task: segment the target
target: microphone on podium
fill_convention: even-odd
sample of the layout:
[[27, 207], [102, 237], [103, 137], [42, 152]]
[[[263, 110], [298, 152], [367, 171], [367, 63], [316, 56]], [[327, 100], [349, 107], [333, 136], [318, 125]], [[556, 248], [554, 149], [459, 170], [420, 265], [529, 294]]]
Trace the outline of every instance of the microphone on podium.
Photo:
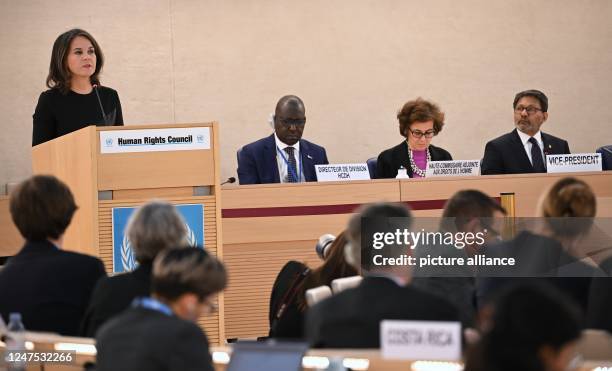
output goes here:
[[234, 183], [236, 182], [236, 178], [234, 177], [230, 177], [225, 181], [220, 184], [221, 185], [228, 184], [228, 183], [232, 184], [230, 183]]
[[112, 124], [107, 121], [107, 117], [104, 110], [99, 93], [98, 92], [98, 86], [97, 84], [93, 84], [93, 88], [97, 97], [97, 98], [102, 115], [104, 121], [104, 125], [106, 126], [110, 126]]

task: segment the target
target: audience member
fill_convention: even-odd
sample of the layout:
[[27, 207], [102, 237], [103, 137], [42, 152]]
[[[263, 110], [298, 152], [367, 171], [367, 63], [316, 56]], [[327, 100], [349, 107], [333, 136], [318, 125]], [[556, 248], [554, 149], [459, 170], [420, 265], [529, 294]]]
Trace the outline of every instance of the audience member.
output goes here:
[[612, 257], [603, 261], [599, 266], [605, 273], [605, 276], [599, 277], [594, 277], [591, 282], [590, 290], [588, 299], [587, 320], [587, 326], [590, 328], [605, 330], [612, 334], [612, 313], [610, 309], [612, 308]]
[[63, 250], [63, 236], [77, 208], [72, 193], [66, 185], [53, 176], [36, 175], [19, 184], [11, 194], [10, 201], [10, 211], [14, 224], [26, 241], [24, 246], [0, 271], [0, 313], [7, 321], [10, 312], [20, 312], [27, 330], [36, 331], [55, 332], [64, 335], [76, 336], [93, 288], [98, 279], [105, 276], [104, 264], [97, 258], [74, 252]]
[[269, 337], [277, 338], [303, 338], [304, 314], [307, 308], [305, 294], [307, 290], [324, 285], [330, 285], [334, 279], [358, 275], [357, 271], [344, 260], [344, 248], [346, 243], [345, 232], [342, 232], [331, 244], [326, 250], [326, 259], [322, 265], [312, 270], [302, 263], [295, 261], [288, 262], [282, 269], [275, 280], [270, 299], [270, 311], [269, 315], [270, 325]]
[[226, 272], [222, 263], [199, 248], [187, 248], [183, 249], [168, 249], [160, 253], [154, 261], [151, 296], [135, 299], [131, 307], [102, 326], [96, 335], [97, 349], [97, 370], [102, 371], [140, 370], [155, 371], [213, 370], [212, 360], [208, 348], [208, 339], [195, 322], [201, 315], [213, 313], [217, 306], [213, 302], [213, 295], [225, 288], [227, 280]]
[[[412, 216], [408, 208], [402, 205], [384, 204], [371, 205], [361, 209], [350, 220], [347, 231], [348, 244], [345, 249], [347, 261], [362, 272], [364, 278], [357, 288], [348, 289], [320, 302], [307, 311], [305, 332], [308, 340], [313, 347], [326, 348], [378, 348], [380, 344], [380, 322], [384, 319], [438, 321], [460, 321], [457, 309], [445, 300], [416, 288], [410, 285], [411, 277], [410, 267], [403, 265], [376, 265], [372, 263], [373, 251], [372, 245], [374, 233], [394, 233], [398, 229], [410, 228]], [[410, 254], [410, 247], [392, 244], [384, 249], [386, 257], [397, 258], [404, 254]], [[362, 242], [362, 221], [364, 225], [364, 238]]]
[[546, 155], [561, 154], [569, 154], [570, 150], [567, 141], [541, 132], [540, 128], [548, 118], [548, 99], [545, 94], [537, 90], [527, 90], [516, 94], [513, 104], [514, 112], [514, 121], [516, 129], [509, 133], [492, 140], [486, 144], [481, 170], [482, 175], [501, 174], [530, 173], [546, 173]]
[[[582, 257], [580, 246], [581, 238], [590, 230], [596, 211], [596, 199], [590, 187], [584, 182], [575, 178], [563, 178], [555, 183], [545, 194], [540, 206], [540, 215], [544, 218], [543, 229], [537, 233], [526, 230], [520, 232], [514, 239], [500, 243], [486, 250], [487, 255], [492, 257], [501, 256], [511, 256], [515, 258], [516, 266], [505, 269], [496, 268], [484, 272], [478, 280], [477, 291], [479, 305], [483, 303], [500, 287], [513, 281], [530, 279], [547, 280], [556, 286], [582, 308], [583, 312], [587, 310], [588, 295], [591, 278], [597, 272], [592, 266], [581, 261]], [[505, 276], [503, 277], [487, 277], [485, 276]]]
[[493, 303], [491, 327], [486, 330], [481, 340], [469, 353], [465, 367], [465, 371], [501, 371], [510, 370], [533, 371], [565, 371], [576, 356], [576, 342], [580, 335], [580, 315], [577, 308], [553, 287], [540, 283], [507, 287]]
[[[421, 249], [417, 248], [414, 254], [418, 257], [429, 255], [429, 256], [460, 257], [467, 261], [467, 257], [473, 257], [489, 245], [498, 242], [499, 230], [496, 224], [501, 221], [506, 212], [494, 199], [477, 190], [463, 190], [454, 194], [446, 203], [441, 220], [440, 231], [444, 233], [448, 232], [466, 234], [471, 234], [484, 233], [484, 244], [477, 245], [475, 238], [460, 249], [453, 245], [427, 246]], [[413, 282], [414, 286], [428, 292], [445, 298], [458, 308], [463, 323], [467, 326], [473, 326], [476, 312], [475, 281], [475, 271], [473, 266], [441, 266], [443, 267], [423, 268], [416, 270]]]
[[326, 153], [324, 148], [301, 138], [306, 124], [305, 107], [301, 99], [297, 96], [290, 95], [282, 97], [278, 102], [273, 117], [275, 133], [267, 137], [246, 145], [238, 153], [238, 167], [237, 171], [240, 184], [289, 183], [309, 182], [316, 181], [315, 164], [328, 164]]
[[150, 295], [152, 263], [158, 253], [168, 248], [186, 245], [187, 231], [183, 220], [172, 204], [159, 201], [153, 201], [147, 203], [134, 212], [129, 221], [126, 229], [126, 233], [131, 243], [136, 260], [139, 264], [134, 271], [100, 280], [96, 286], [83, 321], [81, 331], [83, 336], [94, 337], [97, 330], [104, 322], [127, 308], [135, 297]]
[[406, 103], [397, 115], [400, 134], [406, 139], [400, 144], [384, 151], [377, 157], [376, 178], [396, 178], [399, 168], [406, 169], [409, 177], [424, 177], [427, 163], [431, 161], [441, 161], [452, 160], [450, 153], [443, 149], [430, 144], [433, 137], [440, 133], [444, 125], [444, 115], [437, 105], [421, 98]]

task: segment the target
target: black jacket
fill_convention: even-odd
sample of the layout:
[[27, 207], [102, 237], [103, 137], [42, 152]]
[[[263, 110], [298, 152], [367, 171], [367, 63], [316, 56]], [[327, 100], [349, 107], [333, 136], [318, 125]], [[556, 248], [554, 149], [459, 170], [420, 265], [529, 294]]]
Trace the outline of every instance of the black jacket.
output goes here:
[[21, 312], [26, 330], [53, 332], [77, 337], [80, 323], [89, 301], [92, 290], [98, 279], [106, 275], [103, 264], [100, 260], [94, 257], [74, 252], [59, 249], [47, 241], [27, 241], [25, 245], [14, 257], [10, 258], [5, 266], [0, 272], [0, 313], [7, 320], [10, 312]]
[[[480, 173], [484, 175], [505, 174], [533, 173], [535, 172], [522, 143], [519, 135], [515, 129], [513, 131], [490, 141], [486, 145]], [[542, 132], [542, 139], [544, 146], [543, 150], [546, 155], [551, 154], [570, 154], [568, 142], [564, 140]]]
[[309, 309], [307, 313], [305, 330], [307, 339], [313, 347], [326, 348], [380, 348], [380, 322], [385, 319], [394, 320], [453, 321], [460, 322], [458, 310], [445, 300], [410, 286], [400, 286], [390, 278], [369, 276], [364, 278], [358, 287], [349, 289], [322, 301]]
[[[400, 166], [406, 169], [409, 176], [413, 178], [413, 173], [410, 164], [408, 153], [408, 146], [405, 140], [403, 142], [396, 146], [386, 150], [379, 154], [376, 167], [376, 179], [396, 178]], [[442, 148], [431, 145], [429, 147], [432, 162], [433, 161], [448, 161], [453, 159], [450, 153]]]
[[96, 363], [98, 371], [131, 371], [136, 370], [159, 371], [168, 371], [172, 370], [181, 371], [212, 371], [213, 367], [206, 336], [196, 324], [157, 311], [144, 308], [130, 308], [101, 327], [96, 336], [97, 357]]
[[140, 265], [132, 272], [101, 279], [96, 285], [83, 320], [81, 331], [81, 336], [94, 337], [97, 331], [103, 323], [126, 309], [136, 297], [149, 296], [150, 294], [152, 263], [148, 262]]

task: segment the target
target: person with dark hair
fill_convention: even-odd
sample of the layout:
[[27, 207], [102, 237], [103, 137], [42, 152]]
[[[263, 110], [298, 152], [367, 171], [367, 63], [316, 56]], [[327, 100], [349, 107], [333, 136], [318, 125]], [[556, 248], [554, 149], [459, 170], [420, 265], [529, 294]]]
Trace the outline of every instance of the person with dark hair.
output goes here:
[[548, 99], [545, 94], [538, 90], [528, 90], [517, 93], [513, 102], [515, 130], [490, 141], [486, 144], [481, 169], [482, 175], [528, 173], [546, 173], [546, 155], [563, 154], [570, 154], [568, 142], [562, 139], [541, 132], [540, 128], [548, 118]]
[[0, 271], [0, 313], [6, 320], [11, 312], [21, 313], [26, 330], [55, 332], [63, 335], [76, 336], [92, 290], [97, 280], [106, 275], [103, 264], [99, 259], [91, 256], [63, 250], [63, 236], [77, 208], [72, 194], [66, 185], [53, 176], [36, 175], [20, 183], [10, 196], [10, 211], [13, 222], [26, 241], [24, 246]]
[[81, 327], [81, 335], [94, 338], [96, 332], [101, 325], [112, 317], [125, 310], [136, 297], [150, 295], [152, 263], [158, 253], [166, 249], [185, 246], [187, 242], [187, 231], [184, 220], [172, 204], [160, 201], [150, 201], [138, 208], [131, 216], [126, 229], [127, 236], [133, 248], [134, 254], [138, 265], [134, 271], [99, 280], [95, 287]]
[[97, 358], [97, 370], [102, 371], [143, 370], [154, 371], [213, 370], [212, 360], [208, 349], [209, 344], [205, 334], [196, 322], [202, 315], [211, 314], [216, 310], [214, 295], [224, 289], [227, 283], [227, 274], [224, 265], [217, 259], [199, 248], [170, 248], [159, 253], [153, 264], [151, 296], [134, 299], [131, 307], [102, 326], [96, 336]]
[[100, 74], [105, 61], [101, 48], [92, 35], [81, 29], [72, 29], [60, 35], [54, 42], [46, 85], [49, 89], [40, 95], [33, 117], [33, 126], [32, 147], [37, 145], [91, 125], [106, 126], [123, 125], [123, 119], [120, 101], [117, 92], [110, 88], [100, 86]]
[[497, 299], [492, 302], [492, 317], [490, 325], [479, 342], [468, 354], [465, 371], [501, 371], [510, 370], [533, 371], [565, 371], [576, 356], [576, 345], [581, 333], [580, 316], [578, 309], [552, 286], [541, 283], [535, 284], [512, 286], [499, 293]]
[[283, 97], [278, 101], [273, 119], [274, 123], [274, 133], [267, 137], [246, 145], [238, 153], [238, 167], [237, 171], [240, 184], [290, 183], [309, 182], [316, 181], [315, 165], [328, 163], [326, 152], [324, 148], [302, 138], [306, 122], [305, 107], [301, 99], [293, 95], [288, 95]]
[[366, 206], [359, 209], [349, 222], [346, 233], [348, 242], [345, 247], [345, 256], [348, 262], [361, 272], [364, 277], [360, 284], [354, 288], [347, 289], [318, 303], [307, 310], [305, 327], [306, 337], [312, 347], [323, 348], [380, 348], [380, 321], [385, 320], [459, 321], [460, 317], [456, 308], [444, 299], [414, 287], [411, 283], [411, 269], [408, 265], [385, 264], [377, 264], [373, 262], [374, 251], [387, 258], [396, 259], [411, 253], [410, 247], [396, 243], [389, 244], [380, 250], [374, 250], [375, 235], [390, 233], [395, 234], [397, 230], [410, 229], [413, 215], [405, 205], [382, 203]]
[[[415, 249], [414, 254], [419, 257], [430, 256], [454, 257], [461, 258], [465, 260], [476, 255], [488, 246], [497, 242], [500, 235], [500, 227], [498, 227], [506, 213], [503, 207], [489, 196], [477, 190], [463, 190], [454, 194], [445, 204], [440, 225], [440, 230], [443, 234], [448, 232], [465, 234], [470, 233], [475, 234], [480, 233], [484, 235], [484, 244], [478, 244], [475, 240], [459, 249], [452, 245], [430, 245]], [[415, 269], [413, 283], [416, 287], [446, 299], [458, 308], [463, 325], [472, 326], [475, 321], [476, 309], [475, 270], [468, 266], [443, 266], [441, 267], [430, 267]]]
[[435, 103], [420, 98], [404, 103], [404, 105], [397, 115], [399, 123], [399, 132], [405, 139], [402, 143], [379, 154], [376, 166], [376, 178], [396, 178], [399, 168], [406, 169], [408, 177], [424, 177], [427, 163], [431, 161], [443, 161], [452, 160], [450, 153], [442, 148], [430, 145], [432, 138], [440, 133], [444, 125], [444, 114]]
[[333, 280], [344, 277], [354, 276], [359, 273], [350, 265], [346, 261], [344, 257], [344, 248], [346, 243], [345, 232], [341, 232], [326, 250], [328, 252], [325, 260], [321, 266], [312, 270], [302, 263], [295, 261], [289, 261], [281, 270], [276, 278], [271, 292], [269, 317], [270, 325], [269, 337], [276, 338], [303, 338], [304, 314], [307, 308], [305, 296], [307, 290], [324, 285], [330, 285]]

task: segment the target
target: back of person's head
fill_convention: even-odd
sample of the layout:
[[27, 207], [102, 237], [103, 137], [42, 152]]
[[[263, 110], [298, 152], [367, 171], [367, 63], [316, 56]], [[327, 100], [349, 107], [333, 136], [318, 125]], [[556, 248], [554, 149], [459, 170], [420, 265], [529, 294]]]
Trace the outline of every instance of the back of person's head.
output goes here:
[[453, 195], [446, 203], [442, 214], [443, 222], [442, 229], [450, 231], [456, 230], [461, 232], [467, 223], [475, 218], [490, 218], [494, 217], [496, 212], [506, 215], [506, 211], [492, 198], [480, 191], [476, 190], [461, 190]]
[[184, 221], [172, 204], [160, 201], [151, 201], [138, 208], [130, 218], [127, 227], [127, 234], [131, 244], [137, 261], [141, 263], [151, 261], [156, 257], [159, 252], [165, 249], [179, 246], [183, 246], [187, 244], [187, 230]]
[[171, 304], [175, 304], [187, 297], [189, 299], [185, 304], [188, 315], [186, 319], [195, 320], [201, 313], [203, 309], [193, 307], [207, 304], [212, 295], [221, 291], [227, 286], [227, 273], [223, 264], [215, 257], [208, 254], [204, 249], [197, 248], [169, 248], [159, 253], [155, 260], [153, 265], [151, 290], [153, 295]]
[[[371, 264], [373, 248], [374, 233], [391, 233], [395, 234], [396, 230], [401, 230], [410, 228], [412, 221], [412, 215], [410, 209], [406, 206], [402, 204], [386, 203], [378, 203], [360, 207], [349, 221], [346, 233], [348, 242], [345, 247], [345, 257], [347, 262], [358, 270], [362, 268], [367, 269]], [[398, 248], [386, 249], [400, 254], [405, 251]], [[362, 238], [367, 238], [363, 242]]]
[[77, 207], [70, 189], [56, 177], [48, 175], [35, 175], [19, 184], [10, 196], [10, 212], [14, 223], [24, 238], [30, 241], [41, 241], [49, 239], [57, 240], [62, 236], [69, 225]]
[[304, 280], [298, 291], [297, 300], [299, 307], [303, 309], [306, 307], [305, 298], [305, 292], [309, 289], [324, 285], [330, 285], [332, 281], [338, 278], [348, 277], [358, 275], [358, 271], [346, 261], [344, 252], [347, 241], [346, 236], [346, 232], [342, 231], [335, 239], [327, 249], [326, 259], [322, 265], [312, 271]]
[[579, 338], [581, 330], [579, 310], [573, 303], [553, 286], [534, 282], [530, 283], [506, 287], [492, 302], [493, 308], [492, 325], [469, 355], [465, 370], [485, 370], [562, 371], [573, 358], [574, 342]]
[[581, 180], [572, 177], [568, 177], [559, 180], [549, 189], [541, 203], [541, 215], [547, 219], [547, 223], [556, 235], [561, 236], [576, 236], [588, 232], [593, 222], [593, 218], [596, 214], [596, 198], [594, 192], [588, 184]]

